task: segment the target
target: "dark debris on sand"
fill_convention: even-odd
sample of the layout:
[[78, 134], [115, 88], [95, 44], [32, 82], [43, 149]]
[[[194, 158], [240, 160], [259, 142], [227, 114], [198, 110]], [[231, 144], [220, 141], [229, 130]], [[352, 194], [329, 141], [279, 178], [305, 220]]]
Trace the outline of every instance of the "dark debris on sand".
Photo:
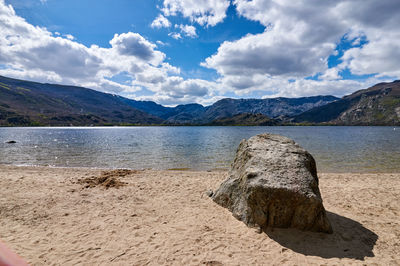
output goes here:
[[84, 178], [78, 180], [78, 183], [84, 185], [84, 188], [91, 188], [98, 187], [98, 186], [106, 188], [106, 189], [111, 188], [118, 188], [126, 185], [128, 183], [120, 181], [120, 178], [124, 177], [128, 175], [135, 174], [139, 171], [136, 170], [122, 169], [115, 169], [117, 170], [104, 171], [98, 176], [92, 176]]

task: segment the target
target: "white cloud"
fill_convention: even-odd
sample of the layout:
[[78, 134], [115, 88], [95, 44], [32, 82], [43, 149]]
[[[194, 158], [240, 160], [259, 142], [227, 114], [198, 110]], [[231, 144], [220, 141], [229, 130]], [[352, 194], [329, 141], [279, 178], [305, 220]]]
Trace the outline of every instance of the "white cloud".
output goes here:
[[163, 27], [167, 28], [171, 26], [171, 24], [169, 20], [161, 14], [159, 14], [159, 16], [151, 23], [151, 27], [154, 28], [163, 28]]
[[340, 97], [358, 90], [367, 88], [379, 82], [391, 80], [379, 80], [375, 78], [371, 78], [364, 81], [336, 79], [328, 79], [316, 80], [300, 78], [292, 81], [282, 77], [274, 77], [262, 75], [254, 75], [249, 77], [225, 76], [219, 80], [220, 86], [218, 87], [223, 87], [225, 91], [233, 91], [240, 97], [245, 97], [252, 93], [257, 93], [257, 95], [264, 95], [263, 98], [284, 97], [302, 97], [320, 95], [332, 95]]
[[242, 75], [244, 76], [256, 74], [262, 74], [274, 76], [285, 76], [289, 78], [295, 78], [313, 75], [321, 71], [325, 70], [327, 58], [333, 51], [336, 46], [332, 43], [322, 43], [314, 47], [310, 47], [308, 43], [298, 42], [294, 42], [291, 35], [283, 35], [278, 31], [267, 31], [261, 34], [248, 35], [237, 41], [231, 42], [224, 42], [218, 49], [216, 54], [206, 59], [206, 62], [202, 64], [203, 66], [216, 69], [222, 75]]
[[219, 23], [223, 21], [226, 16], [226, 11], [230, 4], [230, 0], [199, 0], [195, 1], [191, 0], [164, 0], [162, 10], [165, 16], [175, 16], [180, 14], [184, 17], [189, 18], [192, 22], [196, 22], [201, 25], [210, 26], [214, 26]]
[[168, 74], [180, 74], [181, 72], [180, 68], [173, 66], [168, 63], [164, 63], [166, 62], [162, 63], [162, 67], [164, 71], [165, 70]]
[[260, 34], [248, 35], [236, 41], [223, 43], [219, 48], [216, 54], [206, 59], [202, 66], [216, 69], [221, 75], [239, 75], [244, 76], [260, 74], [290, 78], [300, 78], [314, 75], [327, 69], [327, 57], [333, 53], [336, 46], [336, 42], [342, 35], [340, 22], [336, 21], [332, 12], [321, 11], [322, 2], [326, 5], [333, 5], [332, 2], [327, 3], [323, 1], [283, 1], [255, 0], [251, 1], [237, 0], [234, 3], [239, 14], [249, 19], [258, 21], [266, 27], [265, 31]]
[[[264, 91], [267, 95], [296, 96], [319, 94], [334, 94], [339, 96], [352, 91], [372, 84], [377, 79], [371, 79], [361, 82], [341, 79], [340, 71], [347, 68], [354, 74], [377, 74], [376, 77], [388, 76], [400, 78], [400, 8], [400, 2], [388, 0], [377, 1], [371, 0], [347, 0], [330, 1], [308, 0], [295, 1], [283, 0], [236, 0], [232, 3], [236, 6], [238, 14], [252, 20], [257, 21], [264, 25], [266, 29], [263, 33], [245, 36], [238, 40], [222, 43], [215, 54], [207, 58], [201, 65], [216, 70], [220, 75], [219, 83], [224, 90], [230, 90], [241, 96], [257, 91]], [[328, 68], [328, 59], [330, 55], [337, 55], [336, 47], [344, 36], [356, 46], [344, 52], [341, 64], [333, 68]], [[318, 74], [318, 80], [304, 79]], [[368, 42], [362, 45], [364, 39]]]
[[74, 40], [76, 38], [72, 35], [70, 34], [66, 34], [63, 36], [70, 40]]
[[341, 79], [341, 76], [339, 74], [340, 69], [335, 67], [334, 68], [330, 68], [325, 71], [319, 78], [321, 80], [336, 80]]
[[376, 79], [370, 79], [365, 81], [347, 80], [319, 80], [299, 79], [293, 82], [291, 82], [277, 78], [270, 81], [264, 86], [269, 86], [269, 88], [265, 88], [264, 91], [274, 92], [273, 93], [263, 98], [280, 97], [300, 97], [320, 95], [330, 95], [341, 96], [346, 95], [352, 93], [357, 90], [364, 89], [377, 83], [381, 82]]
[[177, 40], [182, 38], [181, 34], [176, 32], [171, 32], [167, 35]]
[[352, 73], [361, 75], [366, 74], [376, 74], [379, 76], [391, 76], [396, 78], [400, 78], [400, 2], [388, 0], [375, 1], [369, 0], [362, 1], [358, 0], [354, 0], [350, 2], [342, 2], [338, 7], [338, 12], [352, 27], [353, 32], [353, 37], [357, 41], [362, 37], [366, 39], [367, 43], [361, 47], [353, 48], [346, 51], [343, 56], [343, 63], [340, 67], [348, 67]]
[[196, 28], [194, 26], [190, 25], [185, 25], [181, 24], [179, 25], [175, 25], [175, 26], [180, 28], [182, 32], [183, 33], [187, 36], [193, 38], [197, 37]]
[[115, 34], [113, 39], [109, 42], [113, 48], [116, 48], [121, 55], [131, 56], [135, 56], [135, 57], [145, 61], [156, 62], [152, 64], [157, 65], [163, 61], [166, 55], [158, 51], [155, 51], [156, 45], [150, 42], [143, 37], [137, 33], [127, 32], [129, 33], [124, 33], [119, 35]]
[[204, 104], [210, 104], [215, 102], [215, 96], [214, 92], [217, 90], [216, 83], [198, 79], [190, 79], [186, 80], [181, 77], [177, 76], [170, 76], [165, 80], [161, 83], [159, 83], [152, 87], [155, 94], [151, 96], [146, 96], [138, 97], [138, 99], [145, 100], [152, 100], [165, 105], [171, 106], [179, 104], [191, 103], [196, 102]]
[[400, 41], [400, 35], [398, 35], [392, 39], [379, 39], [367, 44], [361, 48], [353, 48], [346, 51], [343, 57], [344, 63], [342, 66], [348, 67], [352, 73], [359, 75], [372, 74], [376, 74], [379, 76], [387, 76], [400, 77], [400, 69], [399, 65], [400, 55], [400, 46], [398, 41]]

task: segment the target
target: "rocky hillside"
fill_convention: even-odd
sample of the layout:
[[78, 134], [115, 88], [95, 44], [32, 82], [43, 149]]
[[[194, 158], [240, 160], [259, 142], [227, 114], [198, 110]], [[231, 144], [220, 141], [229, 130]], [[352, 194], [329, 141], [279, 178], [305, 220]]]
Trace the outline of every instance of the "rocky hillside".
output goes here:
[[339, 99], [333, 96], [315, 96], [311, 97], [289, 98], [255, 99], [236, 99], [226, 98], [218, 101], [210, 106], [205, 107], [199, 104], [194, 104], [180, 105], [174, 108], [161, 106], [153, 102], [128, 100], [128, 104], [135, 108], [164, 119], [169, 123], [176, 124], [207, 124], [223, 118], [230, 118], [239, 114], [247, 113], [250, 114], [262, 114], [268, 117], [275, 118], [286, 116], [291, 116], [296, 115], [313, 108], [321, 106]]
[[273, 118], [277, 118], [283, 116], [291, 116], [299, 114], [303, 112], [332, 102], [339, 99], [333, 96], [315, 96], [311, 97], [289, 98], [252, 99], [232, 99], [228, 98], [220, 100], [207, 108], [204, 115], [204, 119], [210, 121], [226, 117], [231, 117], [238, 114], [244, 113], [261, 114]]
[[298, 123], [319, 123], [339, 125], [400, 125], [400, 81], [396, 81], [389, 83], [380, 83], [370, 88], [358, 91], [339, 100], [323, 106], [312, 109], [294, 117], [291, 121]]
[[158, 124], [164, 121], [159, 118], [134, 108], [123, 101], [121, 97], [110, 94], [103, 93], [93, 90], [79, 87], [37, 83], [33, 82], [13, 79], [0, 76], [0, 125], [4, 126], [21, 125], [19, 126], [38, 125], [65, 126], [73, 125], [77, 126], [84, 125], [110, 125], [133, 124]]
[[259, 114], [241, 113], [231, 117], [217, 119], [211, 122], [209, 125], [216, 126], [270, 126], [279, 125], [278, 121], [271, 119], [263, 114]]
[[260, 113], [268, 116], [274, 118], [281, 116], [290, 116], [301, 113], [310, 109], [330, 103], [339, 99], [333, 96], [311, 96], [313, 97], [290, 98], [282, 98], [284, 97], [265, 99], [223, 99], [210, 106], [206, 113], [210, 116], [216, 116], [218, 117], [235, 114], [246, 112], [251, 113]]

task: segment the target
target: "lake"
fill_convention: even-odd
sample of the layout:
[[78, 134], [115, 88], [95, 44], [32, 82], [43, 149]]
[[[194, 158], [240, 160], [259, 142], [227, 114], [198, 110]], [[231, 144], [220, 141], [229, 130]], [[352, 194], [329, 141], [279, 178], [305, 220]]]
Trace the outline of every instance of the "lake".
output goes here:
[[[271, 133], [280, 134], [293, 139], [312, 154], [316, 160], [319, 171], [328, 172], [400, 172], [400, 128], [386, 127], [347, 127], [290, 126], [286, 127], [92, 127], [77, 127], [51, 128], [47, 127], [33, 128], [0, 128], [0, 164], [25, 165], [46, 165], [60, 167], [78, 167], [152, 169], [183, 169], [204, 170], [229, 169], [239, 143], [243, 139], [262, 133]], [[6, 144], [11, 140], [16, 140], [16, 144]]]

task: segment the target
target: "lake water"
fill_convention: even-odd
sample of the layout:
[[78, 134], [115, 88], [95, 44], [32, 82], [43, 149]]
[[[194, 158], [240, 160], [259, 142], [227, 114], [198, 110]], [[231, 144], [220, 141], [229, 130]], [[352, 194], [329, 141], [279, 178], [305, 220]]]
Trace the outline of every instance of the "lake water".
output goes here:
[[[267, 132], [283, 135], [293, 139], [310, 152], [316, 160], [319, 171], [328, 172], [400, 172], [400, 128], [386, 127], [120, 127], [76, 128], [0, 128], [0, 164], [27, 165], [42, 165], [76, 167], [155, 169], [187, 168], [197, 170], [228, 169], [233, 159], [238, 145], [242, 139], [258, 134]], [[10, 140], [16, 140], [16, 144], [6, 144]]]

